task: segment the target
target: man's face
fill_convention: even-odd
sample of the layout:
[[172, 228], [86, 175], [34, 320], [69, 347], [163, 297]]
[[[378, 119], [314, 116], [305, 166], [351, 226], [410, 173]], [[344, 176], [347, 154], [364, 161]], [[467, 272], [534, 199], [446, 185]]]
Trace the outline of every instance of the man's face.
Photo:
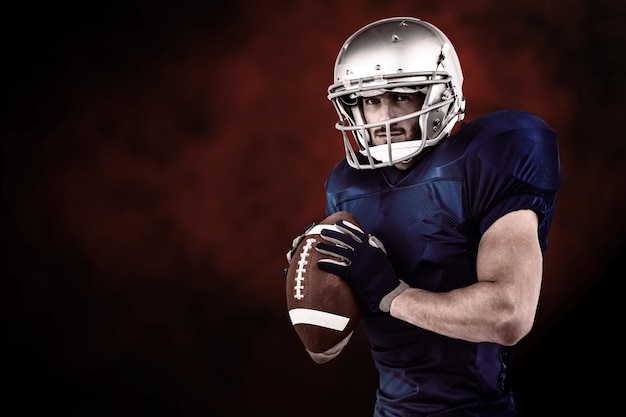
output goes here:
[[[385, 92], [383, 94], [371, 97], [364, 97], [362, 103], [363, 109], [363, 113], [366, 123], [375, 123], [385, 121], [419, 111], [422, 107], [425, 96], [421, 93], [405, 93]], [[395, 123], [390, 126], [391, 141], [395, 143], [410, 140], [419, 139], [421, 135], [417, 117]], [[387, 144], [387, 133], [384, 125], [368, 129], [373, 146], [382, 145]], [[394, 165], [399, 169], [407, 169], [413, 163], [403, 163]]]
[[[384, 121], [409, 114], [420, 110], [424, 100], [424, 94], [420, 93], [402, 93], [387, 92], [376, 96], [363, 98], [363, 112], [366, 123], [374, 123]], [[420, 138], [420, 131], [417, 118], [412, 118], [391, 125], [391, 142], [402, 142], [407, 140]], [[380, 126], [368, 129], [374, 146], [386, 144], [387, 138], [385, 126]]]

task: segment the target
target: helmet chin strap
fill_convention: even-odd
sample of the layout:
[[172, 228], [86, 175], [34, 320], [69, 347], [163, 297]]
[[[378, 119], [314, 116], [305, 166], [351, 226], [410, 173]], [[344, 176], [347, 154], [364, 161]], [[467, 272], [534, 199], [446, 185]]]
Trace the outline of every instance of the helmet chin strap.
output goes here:
[[368, 156], [368, 149], [370, 155], [377, 160], [388, 165], [393, 165], [397, 163], [404, 163], [411, 160], [425, 148], [425, 139], [420, 140], [411, 140], [402, 142], [388, 143], [382, 145], [372, 146], [361, 151], [363, 155]]

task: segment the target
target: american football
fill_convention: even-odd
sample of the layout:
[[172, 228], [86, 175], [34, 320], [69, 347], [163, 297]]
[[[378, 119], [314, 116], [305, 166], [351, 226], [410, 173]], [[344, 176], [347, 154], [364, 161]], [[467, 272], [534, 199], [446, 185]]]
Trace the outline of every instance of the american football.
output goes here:
[[337, 212], [328, 217], [309, 230], [294, 254], [287, 272], [286, 281], [286, 289], [288, 313], [292, 324], [299, 337], [307, 350], [316, 353], [324, 352], [336, 345], [351, 333], [358, 323], [361, 317], [362, 306], [349, 284], [338, 276], [320, 270], [317, 266], [318, 260], [325, 256], [315, 250], [315, 246], [321, 239], [320, 230], [325, 227], [331, 227], [338, 220], [346, 220], [358, 226], [356, 219], [349, 212]]

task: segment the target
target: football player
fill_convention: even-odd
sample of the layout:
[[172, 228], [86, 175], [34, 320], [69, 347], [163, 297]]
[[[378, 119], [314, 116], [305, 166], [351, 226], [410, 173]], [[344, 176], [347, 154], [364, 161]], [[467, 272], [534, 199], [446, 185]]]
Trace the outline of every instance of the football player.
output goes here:
[[[326, 215], [348, 210], [362, 227], [339, 221], [334, 229], [324, 229], [316, 249], [324, 255], [318, 268], [346, 279], [369, 310], [362, 320], [379, 378], [374, 416], [477, 416], [515, 416], [515, 404], [507, 378], [507, 363], [513, 347], [532, 330], [542, 282], [543, 260], [561, 178], [557, 135], [539, 116], [518, 110], [500, 110], [469, 121], [464, 121], [463, 75], [457, 54], [448, 37], [434, 25], [412, 17], [398, 17], [372, 22], [349, 37], [338, 54], [328, 95], [339, 117], [336, 128], [340, 131], [346, 155], [329, 174], [326, 184]], [[325, 353], [311, 356], [320, 363], [335, 358], [348, 340]], [[385, 248], [370, 244], [373, 235]]]

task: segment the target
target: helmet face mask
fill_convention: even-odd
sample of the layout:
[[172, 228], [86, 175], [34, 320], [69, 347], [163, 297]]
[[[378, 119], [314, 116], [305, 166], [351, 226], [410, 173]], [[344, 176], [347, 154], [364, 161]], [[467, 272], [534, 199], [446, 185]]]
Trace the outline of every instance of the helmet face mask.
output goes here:
[[[373, 169], [405, 162], [449, 135], [456, 122], [463, 119], [465, 103], [461, 88], [463, 79], [457, 55], [447, 37], [433, 25], [414, 18], [391, 18], [377, 21], [359, 30], [346, 41], [337, 58], [335, 66], [335, 83], [328, 88], [328, 96], [340, 117], [335, 127], [342, 132], [347, 161], [354, 169]], [[425, 96], [422, 108], [416, 112], [376, 123], [366, 123], [360, 104], [364, 97], [372, 97], [386, 92], [407, 93], [422, 92]], [[404, 142], [391, 143], [391, 125], [407, 119], [416, 119], [419, 126], [420, 136]], [[386, 128], [387, 144], [373, 146], [370, 138], [369, 129], [380, 127]]]

